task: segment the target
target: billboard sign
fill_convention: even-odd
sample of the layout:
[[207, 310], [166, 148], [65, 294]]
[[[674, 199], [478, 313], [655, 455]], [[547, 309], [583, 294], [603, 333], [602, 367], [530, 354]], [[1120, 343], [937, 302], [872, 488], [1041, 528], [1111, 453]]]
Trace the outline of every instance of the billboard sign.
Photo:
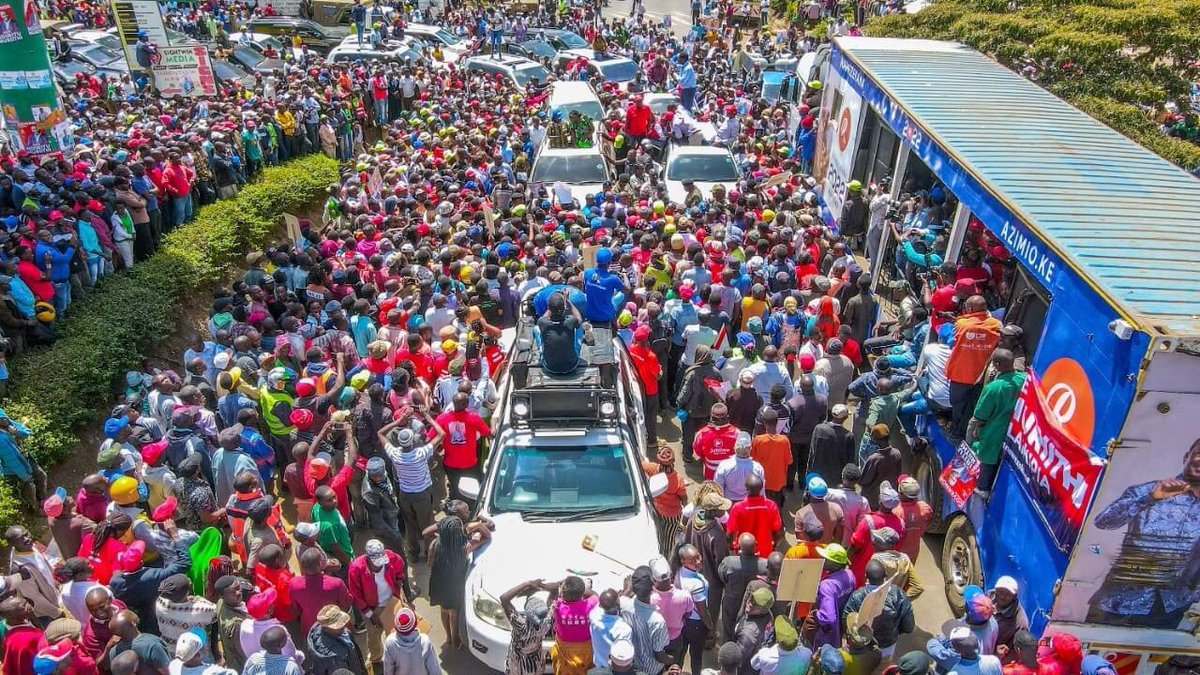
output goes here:
[[148, 41], [160, 51], [170, 45], [158, 0], [113, 0], [112, 5], [119, 35], [125, 47], [125, 52], [131, 71], [140, 70], [136, 55], [136, 47], [139, 32], [145, 30], [148, 34]]
[[160, 49], [161, 60], [154, 68], [155, 86], [162, 96], [215, 96], [217, 92], [217, 85], [207, 50], [202, 44], [193, 46], [167, 47]]

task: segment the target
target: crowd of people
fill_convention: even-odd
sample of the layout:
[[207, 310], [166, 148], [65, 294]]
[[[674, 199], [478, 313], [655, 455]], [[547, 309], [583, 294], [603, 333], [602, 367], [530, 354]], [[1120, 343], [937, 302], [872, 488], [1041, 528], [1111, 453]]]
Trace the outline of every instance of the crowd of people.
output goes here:
[[[177, 368], [128, 372], [124, 393], [105, 422], [94, 471], [75, 486], [48, 491], [46, 474], [22, 449], [31, 430], [0, 412], [0, 467], [49, 527], [9, 529], [10, 575], [0, 578], [4, 674], [435, 674], [442, 656], [414, 602], [423, 593], [438, 610], [447, 650], [463, 650], [464, 581], [472, 552], [505, 533], [474, 512], [457, 479], [482, 475], [505, 355], [499, 336], [527, 315], [550, 343], [548, 371], [570, 371], [582, 324], [613, 329], [625, 342], [644, 396], [649, 441], [643, 470], [668, 475], [668, 490], [654, 500], [662, 555], [635, 568], [623, 588], [594, 588], [581, 576], [525, 581], [498, 598], [511, 627], [508, 673], [589, 673], [845, 674], [1096, 675], [1113, 670], [1067, 634], [1040, 641], [1031, 633], [1012, 577], [966, 590], [964, 613], [918, 649], [896, 648], [916, 627], [911, 601], [925, 589], [915, 567], [933, 512], [892, 440], [915, 439], [917, 415], [936, 418], [950, 436], [971, 444], [984, 467], [978, 489], [986, 498], [1025, 368], [1020, 326], [1003, 322], [1013, 264], [1002, 244], [973, 222], [957, 263], [944, 262], [954, 197], [939, 185], [906, 185], [903, 204], [891, 201], [887, 185], [853, 182], [838, 228], [826, 224], [812, 171], [820, 81], [808, 84], [794, 130], [785, 105], [760, 98], [761, 57], [814, 48], [802, 30], [755, 36], [699, 29], [679, 37], [638, 17], [597, 21], [591, 10], [552, 8], [532, 20], [576, 31], [638, 61], [648, 87], [679, 87], [681, 103], [656, 116], [636, 93], [597, 83], [605, 114], [598, 128], [615, 149], [616, 179], [580, 202], [558, 188], [532, 195], [528, 175], [533, 158], [559, 119], [544, 106], [546, 81], [519, 91], [513, 83], [436, 62], [333, 65], [303, 50], [288, 54], [289, 71], [207, 99], [163, 100], [133, 84], [84, 79], [67, 98], [77, 142], [69, 157], [7, 157], [0, 175], [0, 212], [5, 220], [0, 321], [11, 355], [26, 340], [53, 340], [55, 319], [102, 276], [138, 264], [202, 204], [232, 196], [265, 165], [320, 151], [345, 162], [320, 216], [300, 221], [300, 237], [247, 253], [245, 274], [215, 293], [205, 330], [192, 335]], [[689, 139], [680, 108], [716, 126], [745, 178], [707, 193], [688, 181], [682, 203], [668, 197], [653, 144]], [[823, 572], [815, 600], [793, 604], [776, 598], [786, 559], [820, 559]], [[443, 21], [462, 33], [521, 30], [522, 22], [451, 7]], [[660, 443], [659, 428], [675, 417], [682, 423], [679, 448]], [[874, 294], [867, 263], [882, 266], [888, 298]], [[194, 11], [222, 17], [248, 10], [204, 3]], [[80, 14], [99, 26], [106, 11], [81, 5]], [[870, 595], [883, 596], [882, 610], [859, 616]], [[427, 565], [427, 589], [415, 581]]]

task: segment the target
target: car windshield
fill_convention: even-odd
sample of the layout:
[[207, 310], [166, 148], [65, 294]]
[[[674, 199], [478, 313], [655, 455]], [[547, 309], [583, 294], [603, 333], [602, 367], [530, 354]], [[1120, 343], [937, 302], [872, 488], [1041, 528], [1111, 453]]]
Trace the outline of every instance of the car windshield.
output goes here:
[[556, 155], [544, 155], [539, 157], [534, 168], [532, 178], [533, 182], [542, 182], [548, 185], [558, 181], [569, 184], [580, 184], [601, 183], [607, 180], [602, 157], [597, 154], [586, 154]]
[[248, 47], [243, 47], [235, 50], [240, 62], [247, 67], [253, 68], [267, 59], [261, 54], [257, 51]]
[[598, 64], [597, 67], [601, 72], [606, 81], [615, 82], [625, 82], [634, 80], [637, 76], [638, 68], [636, 64], [629, 60], [622, 60]]
[[782, 83], [772, 83], [764, 82], [762, 88], [762, 98], [770, 102], [776, 101], [779, 99]]
[[106, 35], [96, 40], [96, 43], [118, 52], [124, 49], [124, 47], [119, 37], [115, 35]]
[[528, 40], [519, 44], [531, 53], [539, 57], [546, 57], [553, 58], [557, 53], [554, 47], [547, 42], [540, 40]]
[[567, 31], [563, 31], [552, 36], [563, 43], [567, 49], [588, 49], [591, 45], [585, 40], [577, 34]]
[[625, 450], [619, 446], [506, 447], [499, 458], [490, 506], [494, 513], [517, 511], [524, 513], [555, 515], [579, 514], [599, 510], [631, 510], [636, 508], [634, 484]]
[[265, 50], [269, 48], [274, 50], [279, 54], [283, 54], [285, 49], [283, 43], [274, 37], [264, 37], [258, 38], [255, 41], [260, 49]]
[[722, 182], [737, 181], [738, 173], [731, 156], [727, 153], [721, 154], [687, 155], [676, 156], [670, 160], [666, 174], [667, 180], [676, 181], [682, 181], [687, 180], [709, 182]]
[[592, 99], [558, 104], [554, 105], [552, 109], [562, 111], [564, 118], [568, 118], [570, 113], [577, 110], [594, 121], [602, 120], [604, 116], [604, 111], [601, 103], [597, 100]]
[[517, 84], [523, 87], [529, 84], [532, 79], [536, 77], [541, 83], [545, 83], [549, 77], [549, 73], [545, 67], [537, 65], [535, 66], [529, 66], [522, 68], [514, 69], [513, 76]]
[[453, 47], [459, 45], [461, 41], [458, 37], [442, 29], [438, 29], [435, 34], [440, 41], [449, 46]]
[[678, 98], [673, 96], [669, 97], [656, 98], [647, 102], [647, 105], [656, 116], [664, 114], [668, 110], [668, 106], [672, 104], [678, 105], [680, 102]]
[[91, 61], [99, 65], [106, 65], [123, 58], [120, 52], [109, 48], [99, 44], [93, 44], [75, 48], [77, 52], [81, 54]]
[[212, 60], [211, 62], [216, 78], [222, 81], [238, 80], [244, 77], [244, 73], [234, 66], [227, 62]]

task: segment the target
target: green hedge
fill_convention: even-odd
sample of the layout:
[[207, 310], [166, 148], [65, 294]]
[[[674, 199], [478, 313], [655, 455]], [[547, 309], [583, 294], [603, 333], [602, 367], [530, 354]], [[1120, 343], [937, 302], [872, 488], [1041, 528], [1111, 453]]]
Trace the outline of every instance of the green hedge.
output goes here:
[[[318, 199], [328, 185], [339, 180], [338, 163], [320, 154], [266, 170], [258, 181], [244, 189], [236, 199], [221, 201], [201, 208], [195, 221], [168, 234], [160, 251], [128, 272], [107, 277], [82, 301], [71, 308], [59, 331], [65, 336], [49, 348], [29, 352], [12, 363], [13, 392], [4, 406], [9, 415], [28, 425], [32, 432], [25, 448], [47, 469], [75, 451], [92, 452], [93, 448], [79, 448], [78, 431], [98, 423], [125, 372], [137, 369], [152, 346], [181, 328], [177, 320], [185, 302], [198, 292], [223, 282], [251, 250], [264, 248], [280, 228], [282, 212], [297, 211]], [[22, 519], [18, 503], [9, 485], [0, 483], [0, 529]]]

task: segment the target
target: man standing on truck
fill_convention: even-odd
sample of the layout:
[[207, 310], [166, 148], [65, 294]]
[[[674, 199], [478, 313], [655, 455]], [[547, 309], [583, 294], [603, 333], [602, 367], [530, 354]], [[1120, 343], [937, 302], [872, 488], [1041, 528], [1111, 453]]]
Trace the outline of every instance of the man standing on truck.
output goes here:
[[980, 383], [990, 358], [999, 341], [1001, 325], [999, 321], [988, 314], [985, 297], [973, 294], [965, 300], [963, 313], [954, 323], [954, 343], [946, 367], [946, 372], [950, 385], [950, 397], [952, 412], [951, 436], [960, 439], [965, 436], [967, 424], [981, 392]]
[[1014, 370], [1014, 356], [1010, 350], [999, 348], [994, 351], [991, 361], [998, 375], [983, 388], [967, 427], [966, 440], [981, 462], [981, 469], [976, 491], [981, 496], [987, 499], [998, 470], [1004, 441], [1016, 402], [1026, 378], [1026, 372]]
[[1176, 629], [1191, 605], [1200, 599], [1197, 553], [1200, 531], [1195, 524], [1200, 523], [1200, 439], [1196, 439], [1186, 454], [1182, 470], [1177, 476], [1130, 486], [1118, 498], [1103, 508], [1095, 518], [1095, 526], [1106, 531], [1127, 527], [1120, 550], [1098, 591], [1092, 596], [1087, 621], [1105, 624], [1167, 629]]
[[363, 5], [361, 0], [356, 0], [350, 12], [351, 19], [355, 26], [357, 45], [361, 46], [363, 42], [364, 34], [366, 30], [367, 8]]

